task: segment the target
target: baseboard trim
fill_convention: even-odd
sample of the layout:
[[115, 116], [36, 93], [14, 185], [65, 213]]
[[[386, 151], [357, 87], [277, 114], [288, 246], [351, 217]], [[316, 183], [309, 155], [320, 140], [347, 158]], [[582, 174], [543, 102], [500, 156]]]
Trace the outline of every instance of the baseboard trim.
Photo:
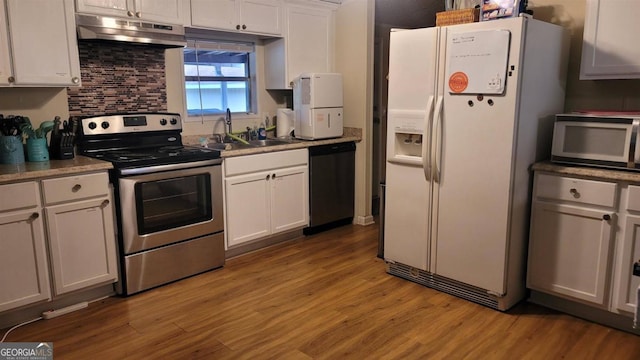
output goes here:
[[633, 318], [590, 306], [574, 301], [569, 300], [556, 296], [532, 290], [527, 301], [540, 305], [580, 318], [624, 331], [634, 334], [640, 335], [640, 329], [633, 329]]
[[354, 224], [364, 226], [375, 224], [374, 218], [372, 215], [369, 215], [365, 216], [358, 216], [354, 217]]
[[79, 290], [69, 294], [60, 295], [51, 301], [44, 301], [12, 310], [8, 310], [0, 315], [0, 329], [7, 328], [20, 323], [26, 321], [40, 317], [44, 311], [63, 308], [83, 301], [88, 302], [98, 301], [107, 297], [115, 296], [114, 285], [110, 283], [104, 284], [94, 288]]
[[277, 244], [286, 241], [295, 239], [300, 238], [304, 236], [302, 228], [297, 229], [260, 239], [256, 240], [227, 249], [225, 253], [225, 259], [228, 259]]

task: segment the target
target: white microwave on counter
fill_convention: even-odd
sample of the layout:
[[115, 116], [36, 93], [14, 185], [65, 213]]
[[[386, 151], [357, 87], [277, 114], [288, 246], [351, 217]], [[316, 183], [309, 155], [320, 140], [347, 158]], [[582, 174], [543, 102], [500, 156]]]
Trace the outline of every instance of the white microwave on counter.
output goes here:
[[639, 136], [640, 114], [626, 114], [622, 113], [605, 115], [589, 114], [562, 114], [556, 115], [552, 144], [551, 162], [586, 165], [600, 167], [635, 170], [640, 172], [640, 149]]

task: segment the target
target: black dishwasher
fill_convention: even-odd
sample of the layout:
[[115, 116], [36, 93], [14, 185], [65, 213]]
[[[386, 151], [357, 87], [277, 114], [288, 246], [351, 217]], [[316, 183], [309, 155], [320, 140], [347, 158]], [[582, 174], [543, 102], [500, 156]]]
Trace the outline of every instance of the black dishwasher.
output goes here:
[[304, 229], [304, 234], [309, 235], [343, 225], [352, 223], [354, 211], [355, 175], [355, 141], [335, 144], [313, 146], [309, 148], [309, 199], [310, 221], [309, 227]]

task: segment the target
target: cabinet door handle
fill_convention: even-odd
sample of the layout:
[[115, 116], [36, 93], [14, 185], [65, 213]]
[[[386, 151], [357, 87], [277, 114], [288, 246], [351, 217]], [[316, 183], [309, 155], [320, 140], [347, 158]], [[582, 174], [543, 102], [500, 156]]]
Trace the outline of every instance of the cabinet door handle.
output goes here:
[[11, 76], [9, 77], [8, 78], [8, 82], [10, 83], [14, 83], [15, 81], [15, 77]]
[[76, 184], [72, 187], [71, 191], [72, 189], [72, 192], [78, 192], [81, 188], [82, 186], [80, 184]]
[[611, 216], [608, 214], [604, 214], [602, 217], [603, 220], [607, 221], [611, 220]]
[[35, 212], [33, 213], [32, 213], [29, 219], [32, 220], [38, 219], [40, 215], [38, 214], [40, 213]]
[[101, 205], [103, 207], [105, 207], [111, 202], [107, 199], [103, 201]]
[[248, 27], [247, 26], [243, 24], [242, 27], [243, 31], [244, 30]]
[[127, 11], [127, 15], [130, 17], [132, 17], [134, 15], [132, 11]]
[[236, 25], [236, 29], [239, 30], [241, 29], [241, 27], [238, 23], [238, 25]]
[[276, 178], [276, 174], [274, 174], [276, 173], [272, 174], [272, 179], [275, 179]]
[[141, 18], [141, 12], [137, 12], [135, 13], [136, 17]]
[[580, 193], [578, 192], [576, 188], [571, 188], [569, 192], [570, 192], [570, 193], [574, 198], [578, 198], [580, 197]]
[[267, 175], [266, 178], [266, 180], [269, 180], [270, 179], [270, 175]]
[[77, 77], [74, 77], [71, 79], [73, 84], [78, 84], [80, 81], [81, 80]]

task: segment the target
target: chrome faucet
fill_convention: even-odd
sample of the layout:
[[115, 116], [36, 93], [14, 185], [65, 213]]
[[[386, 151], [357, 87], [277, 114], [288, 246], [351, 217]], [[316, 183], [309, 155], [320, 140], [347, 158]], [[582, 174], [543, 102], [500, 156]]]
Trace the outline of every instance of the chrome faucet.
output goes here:
[[214, 133], [212, 136], [212, 139], [217, 143], [223, 143], [223, 138], [221, 134]]

